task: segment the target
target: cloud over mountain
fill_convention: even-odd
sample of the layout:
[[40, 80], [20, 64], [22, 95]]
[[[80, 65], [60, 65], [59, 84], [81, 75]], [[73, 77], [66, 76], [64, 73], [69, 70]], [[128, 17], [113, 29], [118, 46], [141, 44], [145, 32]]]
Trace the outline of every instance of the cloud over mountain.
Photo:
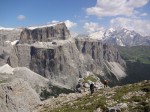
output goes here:
[[136, 19], [127, 18], [117, 17], [119, 18], [115, 18], [110, 21], [110, 26], [114, 28], [120, 29], [121, 28], [125, 28], [131, 30], [133, 30], [139, 33], [144, 36], [150, 35], [150, 31], [149, 33], [150, 29], [150, 21], [146, 20]]
[[104, 30], [104, 26], [103, 28], [100, 24], [93, 22], [88, 22], [90, 23], [86, 22], [83, 27], [84, 27], [84, 28], [88, 33], [92, 33], [100, 30]]
[[66, 20], [65, 23], [68, 28], [71, 28], [77, 26], [77, 23], [73, 22], [69, 20]]
[[[69, 20], [65, 20], [64, 22], [68, 28], [69, 29], [77, 26], [77, 23], [73, 22]], [[55, 20], [50, 21], [52, 22], [48, 22], [48, 24], [51, 23], [59, 23], [61, 21]]]

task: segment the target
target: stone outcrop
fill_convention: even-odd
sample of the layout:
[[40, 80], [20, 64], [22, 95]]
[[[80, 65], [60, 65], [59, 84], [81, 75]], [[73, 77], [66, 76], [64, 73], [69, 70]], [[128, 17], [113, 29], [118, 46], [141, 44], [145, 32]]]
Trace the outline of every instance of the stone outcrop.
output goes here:
[[20, 38], [20, 34], [22, 30], [23, 29], [15, 29], [13, 30], [0, 30], [0, 46], [5, 46], [8, 44], [6, 43], [12, 42], [16, 40], [19, 40]]
[[0, 84], [3, 83], [7, 83], [11, 82], [16, 79], [21, 79], [25, 81], [29, 84], [31, 88], [35, 90], [38, 94], [40, 94], [42, 89], [44, 88], [49, 89], [49, 82], [50, 84], [49, 80], [43, 77], [38, 74], [35, 73], [29, 69], [25, 67], [19, 67], [13, 68], [11, 67], [7, 64], [1, 67], [0, 68]]
[[41, 103], [40, 99], [44, 99], [42, 95], [40, 95], [44, 92], [42, 91], [45, 90], [50, 93], [52, 92], [49, 86], [50, 83], [49, 80], [37, 74], [30, 70], [25, 67], [21, 67], [13, 68], [7, 64], [1, 67], [0, 68], [0, 107], [0, 111], [3, 112], [32, 112], [32, 111], [35, 107]]
[[33, 29], [29, 29], [27, 28], [23, 29], [22, 33], [21, 31], [20, 42], [18, 42], [22, 44], [25, 43], [29, 43], [29, 44], [33, 43], [37, 41], [46, 42], [51, 41], [55, 39], [60, 39], [64, 40], [70, 37], [70, 35], [69, 31], [66, 26], [65, 23], [61, 23], [59, 24], [53, 25], [49, 27], [37, 28]]
[[40, 99], [38, 95], [30, 86], [27, 82], [21, 79], [16, 79], [9, 83], [6, 83], [0, 84], [0, 111], [3, 112], [31, 112], [34, 108], [36, 106], [40, 103]]
[[23, 31], [21, 29], [17, 29], [9, 30], [0, 29], [0, 66], [1, 66], [7, 63], [7, 60], [10, 55], [9, 55], [11, 51], [12, 45], [14, 45], [17, 41], [18, 39], [19, 41], [21, 31]]

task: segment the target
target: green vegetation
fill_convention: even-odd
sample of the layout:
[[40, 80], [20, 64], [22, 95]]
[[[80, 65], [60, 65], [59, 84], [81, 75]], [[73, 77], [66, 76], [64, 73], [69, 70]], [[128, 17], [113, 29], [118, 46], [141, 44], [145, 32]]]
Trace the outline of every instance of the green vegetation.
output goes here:
[[62, 93], [68, 94], [69, 93], [73, 93], [74, 91], [69, 89], [57, 87], [58, 86], [49, 85], [49, 87], [52, 91], [50, 94], [50, 96], [58, 97], [57, 96]]
[[76, 100], [72, 103], [66, 104], [62, 107], [49, 111], [47, 112], [93, 112], [93, 110], [98, 109], [96, 108], [101, 107], [101, 109], [106, 110], [106, 105], [105, 107], [106, 103], [106, 98], [102, 96], [98, 97], [98, 95], [96, 92], [93, 96], [89, 95], [86, 96], [82, 98], [80, 98]]
[[125, 47], [117, 46], [118, 49], [120, 53], [121, 57], [127, 61], [138, 62], [146, 64], [150, 64], [150, 46], [139, 46]]
[[53, 91], [49, 92], [51, 91], [47, 91], [47, 89], [42, 90], [42, 92], [40, 94], [41, 100], [45, 100], [49, 98], [51, 96], [58, 97], [59, 95], [59, 94], [63, 93], [68, 94], [69, 93], [73, 93], [74, 91], [69, 89], [63, 88], [62, 88], [55, 86], [49, 84], [49, 89]]
[[0, 80], [0, 83], [5, 83], [9, 80]]
[[96, 82], [97, 81], [96, 77], [95, 79], [93, 75], [90, 75], [84, 78], [84, 83], [88, 83], [89, 80], [93, 82]]
[[[75, 101], [71, 101], [64, 104], [61, 107], [53, 109], [53, 110], [47, 108], [44, 112], [92, 112], [98, 108], [99, 108], [104, 112], [108, 111], [107, 107], [115, 106], [116, 104], [121, 103], [127, 103], [129, 107], [121, 109], [121, 112], [127, 112], [125, 111], [133, 112], [137, 112], [135, 111], [142, 112], [149, 112], [150, 110], [150, 81], [144, 81], [140, 83], [131, 84], [120, 87], [117, 87], [109, 89], [108, 88], [102, 89], [96, 92], [92, 95], [86, 95], [81, 98], [76, 99]], [[114, 102], [112, 103], [108, 103], [109, 101]], [[127, 96], [126, 98], [123, 96]], [[141, 95], [140, 93], [141, 91]]]
[[50, 95], [50, 92], [45, 89], [40, 93], [41, 100], [44, 100], [50, 97], [51, 93]]

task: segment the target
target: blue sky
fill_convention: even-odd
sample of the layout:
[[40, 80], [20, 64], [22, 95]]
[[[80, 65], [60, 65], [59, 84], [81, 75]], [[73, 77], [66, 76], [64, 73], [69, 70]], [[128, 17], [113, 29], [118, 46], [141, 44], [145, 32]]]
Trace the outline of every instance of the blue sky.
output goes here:
[[150, 35], [150, 1], [148, 0], [0, 0], [0, 26], [3, 27], [23, 27], [28, 26], [41, 25], [46, 24], [52, 22], [61, 21], [66, 22], [67, 25], [71, 31], [78, 33], [91, 33], [100, 30], [104, 30], [107, 28], [112, 27], [117, 28], [124, 27], [131, 30], [134, 30], [143, 35]]

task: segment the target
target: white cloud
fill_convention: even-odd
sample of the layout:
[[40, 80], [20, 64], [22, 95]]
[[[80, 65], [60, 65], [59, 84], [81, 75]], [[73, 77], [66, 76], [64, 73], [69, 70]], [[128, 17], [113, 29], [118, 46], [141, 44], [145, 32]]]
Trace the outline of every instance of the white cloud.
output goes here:
[[119, 28], [125, 28], [131, 30], [133, 30], [139, 33], [144, 36], [150, 35], [150, 21], [145, 20], [137, 19], [124, 18], [118, 17], [119, 18], [112, 19], [110, 22], [110, 26], [118, 29]]
[[133, 12], [136, 12], [136, 8], [142, 7], [148, 3], [150, 1], [148, 0], [97, 0], [97, 2], [96, 6], [92, 7], [86, 9], [87, 14], [90, 15], [96, 15], [98, 17], [113, 16], [117, 16], [122, 15], [127, 16], [131, 16], [135, 13]]
[[56, 20], [52, 20], [51, 24], [52, 23], [58, 23], [60, 22]]
[[73, 22], [69, 20], [65, 20], [67, 21], [64, 21], [66, 25], [68, 28], [69, 29], [73, 27], [77, 26], [77, 23]]
[[[64, 21], [64, 22], [69, 30], [71, 28], [73, 27], [76, 27], [77, 25], [78, 24], [69, 20], [68, 20]], [[60, 21], [56, 20], [52, 20], [52, 21], [47, 23], [47, 24], [56, 23], [60, 23]]]
[[22, 21], [26, 19], [26, 16], [22, 15], [18, 15], [17, 18], [19, 21]]
[[[69, 20], [68, 20], [64, 21], [64, 22], [69, 30], [71, 28], [73, 27], [76, 27], [77, 25], [78, 24]], [[61, 21], [55, 20], [51, 20], [53, 21], [46, 23], [48, 24], [55, 23], [59, 23]]]
[[147, 16], [149, 14], [145, 13], [142, 13], [141, 16]]
[[84, 27], [85, 30], [89, 33], [91, 33], [101, 30], [103, 31], [104, 30], [104, 26], [103, 28], [100, 24], [93, 22], [88, 22], [90, 23], [86, 22], [83, 27]]

